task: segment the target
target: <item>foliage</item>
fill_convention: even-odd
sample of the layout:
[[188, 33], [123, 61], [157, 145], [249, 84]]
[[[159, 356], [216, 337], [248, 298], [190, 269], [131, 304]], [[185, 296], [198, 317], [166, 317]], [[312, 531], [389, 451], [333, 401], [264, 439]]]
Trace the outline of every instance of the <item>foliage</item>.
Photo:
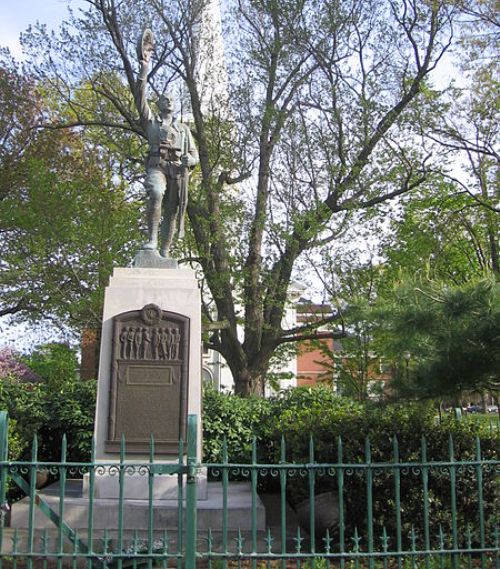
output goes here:
[[76, 377], [78, 372], [78, 359], [75, 351], [65, 344], [55, 343], [50, 343], [36, 347], [28, 356], [23, 357], [25, 362], [36, 374], [47, 382], [48, 386], [56, 389], [67, 380]]
[[[359, 403], [336, 395], [326, 387], [293, 389], [270, 401], [265, 415], [254, 414], [250, 416], [259, 441], [259, 460], [266, 463], [281, 463], [284, 437], [286, 463], [308, 463], [312, 460], [319, 463], [389, 462], [394, 459], [394, 435], [399, 442], [399, 461], [404, 462], [419, 462], [423, 461], [422, 438], [426, 441], [427, 460], [442, 462], [449, 458], [452, 444], [455, 460], [474, 460], [476, 455], [476, 437], [480, 437], [483, 460], [496, 457], [499, 431], [491, 431], [472, 421], [457, 421], [448, 416], [438, 424], [432, 406], [425, 404], [382, 407]], [[373, 482], [373, 510], [375, 530], [381, 534], [384, 525], [389, 535], [395, 535], [394, 475], [383, 470], [374, 475]], [[445, 469], [432, 469], [429, 479], [429, 503], [432, 535], [438, 533], [440, 523], [445, 533], [451, 533], [449, 475]], [[361, 531], [366, 521], [366, 481], [364, 475], [344, 470], [344, 488], [347, 535], [352, 535], [356, 526]], [[403, 472], [401, 477], [402, 533], [405, 541], [416, 521], [422, 519], [422, 488], [419, 471], [414, 473]], [[457, 479], [457, 519], [460, 524], [472, 523], [476, 528], [478, 511], [476, 480], [474, 473], [461, 471]], [[287, 480], [287, 497], [294, 507], [309, 496], [309, 480], [297, 474]], [[486, 519], [490, 524], [496, 507], [494, 473], [486, 470], [483, 474], [483, 487]], [[325, 473], [316, 475], [315, 494], [330, 491], [337, 492], [338, 479]], [[229, 452], [228, 461], [251, 462], [251, 453], [248, 445], [245, 456], [241, 456], [241, 447], [237, 448], [234, 456]], [[235, 396], [225, 396], [225, 404]], [[212, 422], [216, 410], [211, 408]], [[239, 424], [240, 432], [245, 433], [244, 428]]]
[[244, 398], [219, 392], [206, 386], [203, 393], [203, 461], [209, 463], [220, 463], [223, 458], [223, 442], [225, 438], [227, 446], [227, 455], [231, 461], [237, 462], [246, 461], [251, 454], [252, 445], [254, 436], [259, 439], [259, 426], [269, 412], [270, 406], [268, 400], [255, 397]]
[[[86, 138], [83, 132], [39, 129], [39, 125], [48, 107], [33, 80], [21, 75], [18, 70], [0, 67], [0, 101], [17, 101], [16, 106], [0, 126], [4, 130], [5, 150], [0, 156], [0, 177], [9, 179], [8, 190], [1, 193], [0, 225], [2, 236], [0, 248], [1, 260], [0, 282], [3, 289], [0, 313], [34, 321], [48, 319], [77, 331], [85, 327], [100, 327], [104, 289], [114, 265], [128, 263], [131, 245], [138, 237], [138, 206], [127, 199], [125, 181], [117, 177], [110, 151], [97, 146]], [[17, 100], [19, 93], [23, 95], [22, 101]]]
[[500, 101], [497, 76], [498, 72], [485, 65], [469, 79], [473, 86], [472, 91], [466, 88], [454, 89], [449, 95], [451, 101], [446, 111], [435, 116], [429, 125], [427, 136], [433, 140], [438, 140], [442, 146], [443, 173], [436, 178], [432, 188], [420, 188], [418, 199], [408, 200], [405, 196], [401, 200], [401, 207], [390, 215], [391, 225], [382, 245], [383, 254], [391, 271], [428, 271], [435, 278], [446, 279], [458, 285], [486, 271], [499, 272], [498, 224], [500, 213], [498, 206], [499, 191], [498, 176], [500, 161], [497, 145], [499, 131], [497, 118]]
[[[322, 386], [311, 388], [303, 387], [285, 391], [271, 400], [272, 404], [272, 411], [267, 422], [263, 426], [264, 432], [274, 437], [277, 433], [285, 433], [288, 425], [292, 424], [296, 421], [301, 422], [302, 428], [306, 433], [312, 431], [319, 415], [328, 410], [335, 414], [340, 420], [348, 416], [354, 417], [361, 415], [364, 406], [349, 398], [339, 397], [330, 387]], [[290, 448], [294, 448], [295, 444], [291, 441]], [[325, 416], [324, 421], [329, 422]]]
[[8, 432], [8, 460], [18, 460], [22, 453], [24, 445], [18, 430], [16, 421], [9, 417]]
[[395, 215], [391, 222], [391, 231], [384, 239], [381, 245], [385, 260], [385, 276], [390, 283], [401, 279], [401, 273], [409, 275], [416, 273], [459, 285], [477, 277], [493, 268], [494, 260], [490, 251], [491, 235], [486, 218], [496, 215], [483, 207], [457, 184], [450, 182], [437, 183], [432, 192], [422, 192], [419, 198], [411, 202], [403, 201], [403, 209], [400, 215]]
[[[491, 431], [472, 421], [457, 421], [449, 416], [439, 423], [432, 408], [429, 404], [392, 405], [385, 407], [363, 404], [337, 396], [325, 387], [291, 389], [272, 401], [265, 417], [259, 417], [256, 434], [259, 439], [259, 460], [265, 463], [278, 463], [282, 461], [282, 438], [284, 438], [286, 462], [302, 464], [312, 462], [334, 464], [338, 461], [353, 464], [371, 461], [389, 463], [394, 460], [394, 436], [398, 437], [399, 462], [423, 462], [423, 437], [428, 461], [448, 462], [452, 447], [454, 460], [475, 460], [477, 436], [481, 442], [482, 460], [495, 459], [500, 435], [499, 430]], [[440, 523], [445, 534], [451, 535], [450, 476], [446, 468], [433, 468], [429, 476], [429, 504], [432, 535], [438, 535]], [[344, 486], [346, 535], [352, 535], [356, 526], [361, 533], [366, 523], [366, 507], [367, 501], [366, 478], [363, 472], [344, 469]], [[393, 472], [384, 470], [373, 475], [373, 510], [375, 533], [381, 536], [384, 525], [389, 535], [396, 535]], [[401, 470], [401, 499], [402, 533], [405, 542], [413, 526], [422, 520], [422, 494], [421, 471]], [[476, 528], [478, 515], [477, 482], [475, 473], [462, 469], [457, 475], [457, 521], [463, 528], [469, 523]], [[493, 523], [497, 503], [494, 471], [484, 469], [483, 484], [485, 515], [488, 524]], [[287, 498], [294, 507], [309, 496], [309, 479], [297, 473], [287, 479]], [[315, 495], [330, 491], [337, 493], [338, 477], [318, 470], [315, 482]], [[250, 462], [251, 456], [249, 449], [245, 460], [237, 456], [239, 462]], [[279, 492], [279, 479], [274, 489]], [[479, 537], [474, 532], [473, 542]], [[229, 463], [234, 459], [229, 453]]]
[[401, 360], [405, 351], [412, 355], [408, 372], [399, 373], [395, 386], [401, 395], [427, 397], [455, 395], [464, 390], [476, 391], [497, 390], [499, 386], [500, 352], [499, 348], [500, 328], [500, 311], [499, 284], [492, 278], [485, 278], [454, 286], [422, 278], [402, 282], [393, 289], [393, 293], [378, 309], [378, 318], [383, 324], [383, 333], [380, 340], [396, 360]]
[[76, 359], [74, 351], [62, 345], [49, 345], [36, 350], [28, 359], [42, 379], [35, 383], [23, 382], [14, 374], [4, 377], [0, 383], [0, 409], [8, 411], [10, 421], [17, 440], [15, 447], [11, 447], [11, 458], [16, 459], [29, 459], [34, 435], [38, 436], [38, 460], [43, 461], [59, 461], [62, 438], [66, 433], [68, 444], [68, 460], [81, 461], [88, 461], [93, 431], [96, 390], [96, 381], [81, 381], [76, 374]]
[[2, 60], [6, 59], [0, 67], [0, 102], [2, 109], [2, 113], [0, 117], [0, 139], [2, 143], [0, 147], [0, 160], [2, 175], [0, 179], [0, 203], [6, 197], [15, 192], [19, 180], [18, 163], [24, 156], [26, 147], [29, 143], [32, 137], [31, 127], [35, 122], [38, 112], [38, 105], [33, 96], [33, 81], [23, 76], [12, 61], [1, 52]]
[[500, 156], [498, 150], [499, 130], [498, 113], [500, 108], [499, 79], [500, 64], [497, 56], [500, 43], [498, 7], [493, 0], [473, 0], [469, 2], [457, 0], [456, 3], [461, 13], [461, 24], [457, 30], [462, 48], [454, 54], [460, 73], [448, 95], [448, 104], [430, 120], [427, 138], [439, 142], [450, 163], [445, 179], [455, 186], [450, 204], [445, 205], [445, 223], [452, 222], [447, 231], [438, 216], [437, 224], [439, 232], [445, 235], [455, 251], [467, 253], [470, 261], [499, 274], [500, 268], [498, 224], [500, 215], [498, 174], [500, 170]]

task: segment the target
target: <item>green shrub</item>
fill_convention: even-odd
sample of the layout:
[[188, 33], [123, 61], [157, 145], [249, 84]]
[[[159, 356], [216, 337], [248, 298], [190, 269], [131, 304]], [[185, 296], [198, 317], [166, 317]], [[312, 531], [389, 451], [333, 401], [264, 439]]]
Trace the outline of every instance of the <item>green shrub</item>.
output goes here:
[[15, 377], [7, 377], [0, 382], [0, 409], [8, 411], [17, 442], [14, 450], [11, 436], [9, 445], [11, 449], [10, 457], [14, 460], [26, 460], [30, 458], [33, 438], [36, 433], [38, 441], [38, 461], [59, 461], [63, 434], [67, 435], [68, 450], [67, 461], [88, 461], [93, 431], [96, 391], [96, 381], [83, 382], [75, 378], [69, 379], [60, 385], [56, 391], [43, 382], [35, 384], [19, 383]]
[[36, 381], [26, 381], [14, 372], [2, 378], [0, 382], [0, 410], [7, 410], [12, 424], [10, 442], [10, 457], [14, 460], [26, 460], [30, 458], [33, 438], [36, 433], [38, 441], [38, 461], [60, 461], [62, 436], [67, 434], [67, 460], [76, 462], [89, 460], [93, 430], [96, 395], [96, 381], [81, 381], [77, 376], [77, 361], [74, 350], [62, 344], [48, 344], [38, 348], [29, 356], [23, 359], [37, 377]]
[[[280, 460], [282, 437], [286, 443], [286, 462], [305, 463], [310, 461], [310, 440], [314, 441], [314, 461], [318, 463], [338, 463], [340, 447], [342, 453], [341, 462], [357, 464], [367, 461], [369, 449], [371, 462], [394, 462], [393, 449], [395, 435], [398, 442], [400, 462], [422, 462], [422, 438], [426, 441], [427, 460], [447, 463], [450, 459], [450, 443], [456, 461], [475, 460], [476, 439], [480, 440], [483, 459], [497, 458], [499, 436], [497, 431], [492, 432], [476, 423], [447, 419], [439, 423], [430, 404], [417, 404], [383, 407], [359, 403], [336, 396], [326, 388], [294, 389], [273, 402], [265, 425], [260, 425], [266, 436], [262, 438], [267, 462], [276, 462]], [[423, 526], [423, 499], [422, 468], [400, 468], [401, 480], [401, 511], [403, 536], [408, 536], [413, 525], [421, 538]], [[440, 525], [447, 536], [451, 534], [451, 498], [449, 469], [445, 465], [429, 470], [429, 488], [430, 528], [432, 537], [438, 535]], [[384, 525], [389, 534], [395, 535], [396, 528], [395, 497], [395, 478], [393, 470], [380, 469], [373, 472], [373, 516], [376, 535], [381, 535]], [[344, 484], [346, 535], [353, 535], [355, 527], [366, 532], [367, 506], [367, 493], [366, 470], [345, 468]], [[456, 472], [457, 523], [464, 529], [470, 523], [476, 543], [479, 515], [476, 470], [470, 467], [457, 467]], [[483, 474], [483, 489], [486, 521], [490, 529], [494, 526], [495, 511], [498, 511], [498, 497], [495, 492], [495, 473], [485, 468]], [[309, 479], [296, 474], [287, 480], [287, 497], [293, 507], [309, 497]], [[335, 470], [324, 469], [316, 477], [315, 493], [337, 492], [338, 482]]]
[[317, 456], [328, 456], [333, 457], [333, 451], [337, 448], [337, 435], [344, 434], [349, 435], [348, 430], [358, 433], [363, 424], [364, 418], [364, 406], [354, 400], [338, 396], [328, 387], [319, 386], [312, 388], [298, 388], [284, 392], [278, 397], [271, 400], [271, 411], [265, 423], [259, 424], [262, 432], [261, 438], [267, 446], [266, 453], [269, 460], [279, 461], [281, 452], [281, 438], [285, 437], [286, 449], [286, 460], [290, 462], [303, 462], [309, 455], [309, 447], [310, 437], [313, 436]]
[[242, 398], [236, 395], [221, 393], [209, 387], [204, 389], [203, 398], [203, 461], [207, 463], [220, 463], [223, 458], [223, 441], [226, 440], [229, 461], [234, 463], [249, 462], [252, 454], [252, 443], [255, 435], [257, 442], [261, 440], [260, 426], [267, 417], [270, 411], [270, 401], [257, 397]]

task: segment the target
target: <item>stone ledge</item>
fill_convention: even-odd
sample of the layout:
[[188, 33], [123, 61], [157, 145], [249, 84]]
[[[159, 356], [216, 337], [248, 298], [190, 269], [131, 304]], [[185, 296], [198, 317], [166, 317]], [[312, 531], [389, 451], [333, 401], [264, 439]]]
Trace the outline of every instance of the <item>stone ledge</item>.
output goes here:
[[[251, 484], [247, 482], [231, 482], [227, 489], [227, 508], [226, 513], [229, 531], [240, 531], [252, 532], [252, 495]], [[220, 483], [206, 482], [207, 496], [197, 501], [197, 518], [199, 531], [220, 530], [223, 524], [224, 510], [224, 492]], [[89, 498], [83, 495], [82, 480], [67, 480], [64, 504], [65, 520], [71, 528], [79, 531], [87, 529], [88, 522]], [[126, 499], [123, 503], [122, 518], [123, 530], [144, 532], [149, 529], [149, 499]], [[96, 498], [92, 500], [94, 531], [117, 528], [119, 515], [119, 500], [110, 498]], [[178, 528], [179, 517], [179, 504], [177, 499], [159, 500], [154, 499], [152, 503], [154, 529], [174, 531]], [[12, 505], [10, 527], [21, 530], [29, 528], [29, 498], [26, 497]], [[59, 487], [57, 483], [38, 492], [56, 513], [59, 508]], [[255, 496], [257, 530], [263, 532], [266, 528], [266, 511], [259, 496]], [[55, 528], [53, 522], [37, 508], [34, 517], [34, 529], [39, 530]], [[184, 517], [186, 507], [184, 503], [182, 512]]]

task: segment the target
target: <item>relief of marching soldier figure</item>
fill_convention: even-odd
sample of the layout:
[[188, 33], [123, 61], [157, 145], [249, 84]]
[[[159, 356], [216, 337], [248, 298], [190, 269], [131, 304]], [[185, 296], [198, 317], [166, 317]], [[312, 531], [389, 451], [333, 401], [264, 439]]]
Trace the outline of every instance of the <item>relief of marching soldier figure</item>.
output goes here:
[[180, 350], [181, 334], [178, 328], [169, 326], [149, 328], [140, 327], [126, 326], [121, 329], [119, 336], [120, 346], [120, 358], [126, 360], [178, 360], [180, 355]]
[[147, 85], [148, 69], [154, 47], [152, 30], [145, 30], [138, 42], [138, 55], [140, 68], [134, 92], [135, 101], [139, 112], [141, 124], [149, 143], [149, 151], [146, 164], [146, 175], [145, 186], [148, 198], [147, 217], [148, 241], [142, 246], [143, 250], [158, 250], [158, 235], [162, 213], [160, 253], [164, 258], [168, 256], [176, 229], [179, 237], [184, 236], [184, 220], [187, 206], [189, 171], [200, 161], [192, 135], [188, 126], [177, 121], [173, 115], [175, 101], [171, 94], [160, 95], [158, 102], [159, 117], [153, 113], [147, 101]]

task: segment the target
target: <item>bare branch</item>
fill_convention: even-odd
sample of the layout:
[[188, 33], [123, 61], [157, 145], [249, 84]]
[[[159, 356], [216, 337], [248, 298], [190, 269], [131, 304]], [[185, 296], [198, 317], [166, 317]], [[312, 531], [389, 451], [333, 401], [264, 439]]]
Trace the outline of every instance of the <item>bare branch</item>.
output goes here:
[[5, 307], [0, 309], [0, 317], [1, 317], [18, 313], [24, 310], [29, 310], [29, 306], [25, 298], [21, 298], [17, 303], [12, 306]]

